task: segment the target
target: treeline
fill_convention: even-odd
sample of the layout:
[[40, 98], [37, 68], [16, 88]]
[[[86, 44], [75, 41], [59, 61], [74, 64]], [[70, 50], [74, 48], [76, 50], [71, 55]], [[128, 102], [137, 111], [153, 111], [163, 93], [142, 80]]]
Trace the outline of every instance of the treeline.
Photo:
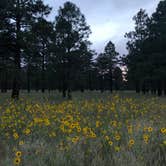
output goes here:
[[[29, 92], [33, 90], [45, 92], [45, 90], [59, 90], [64, 97], [72, 98], [71, 91], [78, 90], [82, 91], [87, 90], [110, 90], [111, 93], [113, 90], [130, 89], [135, 89], [139, 94], [142, 90], [144, 94], [150, 91], [154, 94], [161, 96], [164, 91], [166, 96], [166, 5], [166, 0], [160, 2], [155, 12], [149, 17], [145, 10], [141, 9], [133, 19], [135, 22], [135, 30], [124, 35], [128, 40], [127, 47], [128, 51], [128, 55], [120, 56], [117, 52], [113, 43], [110, 40], [105, 47], [104, 51], [98, 55], [95, 51], [91, 49], [91, 42], [88, 40], [91, 33], [90, 27], [87, 23], [85, 17], [77, 6], [71, 2], [66, 2], [63, 6], [59, 8], [58, 13], [53, 22], [48, 21], [47, 17], [51, 12], [52, 8], [44, 4], [42, 0], [0, 0], [0, 84], [1, 92], [5, 93], [8, 89], [12, 89], [12, 98], [18, 99], [20, 89], [25, 89]], [[127, 72], [122, 72], [121, 68], [127, 68]]]
[[166, 0], [159, 3], [157, 8], [155, 12], [149, 17], [145, 10], [141, 9], [133, 19], [135, 22], [135, 30], [124, 35], [129, 39], [128, 44], [127, 42], [128, 55], [124, 57], [124, 61], [127, 67], [128, 71], [127, 77], [129, 85], [135, 86], [136, 92], [140, 94], [141, 90], [144, 94], [150, 92], [150, 90], [152, 94], [158, 94], [160, 97], [164, 93], [166, 96]]
[[84, 91], [85, 89], [94, 90], [102, 90], [100, 91], [108, 90], [112, 91], [113, 87], [118, 90], [121, 86], [123, 80], [122, 77], [122, 72], [118, 65], [118, 53], [116, 53], [114, 44], [110, 41], [107, 45], [104, 52], [97, 57], [95, 51], [90, 48], [91, 44], [89, 40], [89, 36], [91, 32], [89, 25], [87, 25], [85, 17], [77, 6], [70, 2], [66, 2], [63, 6], [59, 8], [58, 14], [53, 22], [48, 21], [47, 17], [50, 13], [52, 9], [47, 5], [44, 4], [42, 0], [1, 0], [0, 5], [0, 80], [1, 92], [7, 92], [8, 89], [12, 89], [12, 98], [18, 99], [20, 89], [24, 89], [26, 88], [29, 93], [32, 89], [37, 91], [41, 90], [43, 93], [47, 90], [53, 90], [57, 89], [62, 92], [63, 97], [71, 98], [71, 92], [74, 90], [79, 90]]

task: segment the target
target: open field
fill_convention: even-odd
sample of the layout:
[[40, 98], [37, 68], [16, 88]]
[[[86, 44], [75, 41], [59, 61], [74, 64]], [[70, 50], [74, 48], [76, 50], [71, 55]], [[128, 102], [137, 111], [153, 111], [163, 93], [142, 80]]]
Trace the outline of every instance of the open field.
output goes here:
[[84, 93], [74, 92], [72, 101], [62, 99], [60, 94], [56, 92], [43, 94], [33, 92], [29, 94], [22, 92], [21, 97], [19, 101], [14, 101], [10, 100], [10, 94], [0, 94], [0, 166], [11, 166], [15, 165], [26, 166], [134, 166], [166, 166], [166, 98], [160, 98], [149, 95], [138, 95], [132, 92], [123, 92], [111, 94], [108, 91], [102, 94], [99, 92], [86, 92]]

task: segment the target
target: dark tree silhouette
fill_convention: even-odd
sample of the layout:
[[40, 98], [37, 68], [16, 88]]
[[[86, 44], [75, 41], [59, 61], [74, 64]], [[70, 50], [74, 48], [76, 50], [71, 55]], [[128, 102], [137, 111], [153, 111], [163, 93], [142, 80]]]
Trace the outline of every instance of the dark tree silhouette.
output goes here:
[[106, 79], [106, 75], [108, 76], [109, 82], [109, 88], [112, 93], [113, 89], [113, 70], [115, 67], [117, 63], [118, 59], [118, 57], [116, 56], [120, 55], [116, 52], [115, 47], [115, 46], [111, 41], [109, 42], [108, 43], [105, 48], [104, 53], [100, 54], [99, 55], [96, 60], [96, 65], [98, 70], [100, 81], [100, 86], [102, 93], [104, 89], [104, 82], [103, 84], [105, 77]]
[[144, 44], [147, 39], [149, 36], [148, 25], [150, 20], [149, 19], [148, 15], [147, 15], [145, 10], [141, 9], [140, 10], [134, 18], [133, 16], [133, 20], [135, 21], [135, 30], [128, 33], [126, 33], [125, 37], [129, 39], [128, 43], [127, 44], [128, 54], [124, 59], [128, 69], [128, 81], [130, 81], [134, 83], [135, 84], [136, 92], [139, 93], [141, 88], [141, 84], [144, 80], [146, 76], [146, 73], [142, 71], [146, 70], [145, 57], [144, 48]]
[[113, 72], [113, 76], [114, 80], [115, 84], [114, 82], [115, 86], [115, 90], [118, 90], [116, 91], [120, 90], [121, 86], [122, 88], [123, 82], [123, 75], [122, 70], [118, 67], [116, 67]]
[[[71, 96], [71, 90], [73, 75], [73, 73], [78, 61], [74, 58], [78, 58], [77, 56], [79, 55], [81, 47], [84, 43], [85, 46], [90, 33], [90, 29], [89, 26], [87, 26], [85, 18], [78, 7], [74, 4], [70, 2], [66, 2], [63, 7], [62, 9], [62, 6], [59, 10], [58, 15], [56, 18], [56, 26], [55, 24], [56, 31], [56, 35], [57, 45], [59, 52], [59, 57], [61, 65], [62, 72], [61, 72], [63, 83], [63, 95], [65, 98], [66, 94], [66, 90], [68, 93], [68, 97], [70, 100]], [[75, 59], [76, 61], [73, 60]]]
[[[40, 0], [8, 0], [2, 5], [1, 11], [6, 20], [8, 20], [8, 26], [6, 26], [7, 31], [9, 31], [11, 36], [13, 37], [13, 41], [12, 46], [13, 44], [13, 51], [12, 49], [13, 55], [13, 59], [14, 65], [13, 74], [14, 74], [13, 78], [12, 97], [13, 98], [18, 99], [19, 95], [21, 75], [21, 60], [23, 51], [25, 47], [26, 43], [24, 40], [24, 36], [28, 29], [30, 29], [31, 25], [37, 18], [38, 14], [42, 12], [44, 16], [45, 15], [48, 14], [47, 11], [48, 6], [44, 6], [43, 2]], [[44, 9], [45, 11], [42, 10]]]

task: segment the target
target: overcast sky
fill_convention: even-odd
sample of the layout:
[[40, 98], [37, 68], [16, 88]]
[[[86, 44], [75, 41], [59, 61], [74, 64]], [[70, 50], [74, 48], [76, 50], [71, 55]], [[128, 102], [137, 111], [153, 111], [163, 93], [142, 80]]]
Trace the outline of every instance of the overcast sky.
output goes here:
[[[110, 40], [115, 43], [116, 46], [116, 50], [121, 54], [125, 54], [126, 52], [126, 41], [124, 37], [125, 33], [130, 31], [133, 30], [134, 24], [132, 20], [132, 17], [138, 12], [140, 8], [146, 9], [147, 12], [151, 15], [155, 10], [160, 0], [69, 0], [74, 3], [80, 8], [81, 12], [85, 15], [88, 25], [90, 25], [92, 33], [90, 37], [90, 40], [93, 44], [91, 49], [95, 49], [98, 53], [103, 51], [104, 48], [108, 41]], [[65, 0], [44, 0], [46, 4], [49, 4], [53, 9], [51, 14], [48, 19], [54, 20], [55, 16], [56, 15], [59, 8], [59, 6], [63, 6], [63, 4], [67, 1]]]

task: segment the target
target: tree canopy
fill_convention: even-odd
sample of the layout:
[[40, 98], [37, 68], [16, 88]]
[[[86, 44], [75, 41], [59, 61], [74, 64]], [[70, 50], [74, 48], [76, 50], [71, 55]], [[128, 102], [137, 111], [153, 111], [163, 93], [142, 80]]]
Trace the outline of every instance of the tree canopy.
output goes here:
[[[63, 4], [59, 9], [54, 21], [48, 21], [47, 17], [51, 13], [52, 9], [41, 0], [0, 0], [0, 84], [1, 92], [5, 93], [8, 89], [12, 89], [12, 98], [18, 99], [20, 89], [25, 89], [29, 92], [33, 90], [45, 92], [45, 90], [59, 90], [64, 97], [72, 98], [72, 91], [77, 90], [84, 92], [84, 90], [108, 90], [112, 92], [113, 90], [130, 89], [140, 93], [141, 89], [144, 94], [150, 91], [154, 94], [161, 96], [163, 92], [166, 96], [166, 23], [166, 0], [161, 1], [158, 5], [155, 12], [150, 17], [144, 9], [140, 9], [133, 19], [135, 25], [134, 30], [125, 34], [125, 36], [128, 41], [126, 46], [128, 51], [127, 55], [122, 56], [117, 52], [116, 47], [111, 38], [107, 43], [103, 52], [97, 52], [91, 48], [91, 43], [89, 37], [92, 32], [88, 24], [84, 15], [76, 4], [68, 1]], [[121, 70], [124, 68], [128, 69], [126, 73]]]

